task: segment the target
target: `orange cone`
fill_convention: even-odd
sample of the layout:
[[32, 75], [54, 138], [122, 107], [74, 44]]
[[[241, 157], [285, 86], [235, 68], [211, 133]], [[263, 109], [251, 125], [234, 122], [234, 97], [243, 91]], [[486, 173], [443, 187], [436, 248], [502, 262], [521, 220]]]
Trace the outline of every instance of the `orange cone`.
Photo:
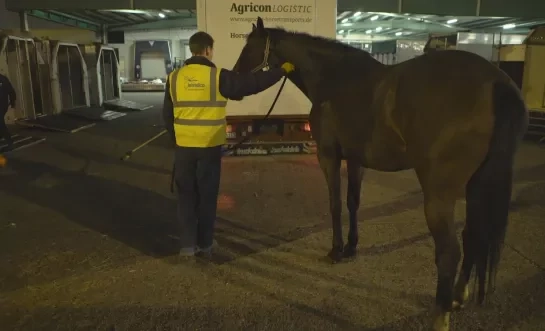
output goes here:
[[7, 162], [6, 158], [2, 155], [0, 155], [0, 167], [2, 167], [6, 166]]

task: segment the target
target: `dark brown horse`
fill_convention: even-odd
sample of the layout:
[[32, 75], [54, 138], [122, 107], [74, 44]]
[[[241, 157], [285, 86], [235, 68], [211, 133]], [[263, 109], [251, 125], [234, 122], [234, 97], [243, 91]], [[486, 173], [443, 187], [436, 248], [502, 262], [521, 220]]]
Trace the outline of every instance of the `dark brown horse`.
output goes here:
[[[435, 243], [435, 261], [437, 268], [436, 310], [434, 314], [431, 329], [445, 331], [449, 329], [449, 316], [454, 307], [463, 305], [468, 298], [468, 284], [474, 265], [479, 287], [478, 302], [482, 304], [486, 292], [492, 289], [507, 227], [515, 152], [528, 124], [528, 112], [518, 89], [507, 75], [480, 56], [462, 51], [433, 52], [396, 65], [386, 66], [376, 61], [367, 53], [335, 41], [280, 29], [265, 28], [259, 17], [234, 68], [240, 72], [259, 70], [266, 66], [277, 66], [286, 61], [295, 64], [296, 70], [289, 78], [312, 102], [310, 120], [312, 133], [317, 143], [318, 159], [328, 184], [333, 233], [333, 245], [328, 255], [336, 262], [355, 255], [358, 238], [357, 212], [359, 207], [363, 168], [392, 172], [414, 168], [423, 190], [427, 224]], [[343, 159], [347, 162], [348, 182], [347, 203], [350, 223], [347, 246], [343, 242], [341, 218], [340, 166]], [[454, 284], [461, 253], [454, 225], [454, 210], [457, 199], [466, 198], [466, 222], [463, 234], [464, 257], [458, 282]]]

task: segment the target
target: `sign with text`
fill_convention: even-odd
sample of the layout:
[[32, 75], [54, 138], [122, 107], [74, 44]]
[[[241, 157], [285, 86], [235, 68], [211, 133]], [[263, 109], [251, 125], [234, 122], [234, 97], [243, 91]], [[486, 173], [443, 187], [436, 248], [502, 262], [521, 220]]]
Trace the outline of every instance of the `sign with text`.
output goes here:
[[229, 148], [233, 148], [237, 144], [229, 144], [225, 146], [226, 148], [225, 156], [264, 156], [294, 154], [312, 154], [316, 152], [316, 146], [314, 142], [289, 142], [267, 143], [256, 143], [246, 143], [237, 147], [233, 150], [229, 150]]
[[[252, 29], [252, 23], [256, 22], [258, 16], [262, 18], [266, 27], [280, 27], [290, 31], [304, 32], [309, 34], [335, 38], [336, 20], [336, 2], [329, 0], [298, 0], [294, 1], [282, 0], [243, 0], [237, 1], [215, 0], [197, 0], [198, 29], [208, 33], [215, 39], [214, 54], [214, 61], [219, 68], [232, 69], [238, 58], [246, 42], [246, 38]], [[248, 97], [241, 101], [229, 101], [227, 107], [227, 116], [256, 115], [265, 115], [272, 103], [280, 86], [280, 81], [278, 83], [260, 94]], [[277, 115], [287, 114], [291, 115], [298, 114], [305, 115], [310, 112], [311, 104], [304, 94], [294, 85], [288, 81], [285, 86], [273, 112]], [[320, 25], [316, 24], [320, 13]]]

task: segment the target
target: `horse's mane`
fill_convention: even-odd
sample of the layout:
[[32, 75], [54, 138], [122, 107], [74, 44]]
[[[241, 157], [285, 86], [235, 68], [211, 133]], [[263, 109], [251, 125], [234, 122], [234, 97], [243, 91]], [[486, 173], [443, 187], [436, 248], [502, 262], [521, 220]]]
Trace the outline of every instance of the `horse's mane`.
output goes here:
[[356, 65], [357, 64], [361, 65], [362, 58], [374, 60], [368, 52], [343, 43], [337, 40], [326, 38], [324, 37], [311, 35], [307, 33], [286, 30], [282, 28], [265, 28], [273, 40], [278, 40], [286, 37], [287, 36], [297, 39], [300, 45], [307, 45], [313, 48], [313, 50], [322, 54], [329, 55], [341, 59], [346, 64], [350, 64], [353, 60]]

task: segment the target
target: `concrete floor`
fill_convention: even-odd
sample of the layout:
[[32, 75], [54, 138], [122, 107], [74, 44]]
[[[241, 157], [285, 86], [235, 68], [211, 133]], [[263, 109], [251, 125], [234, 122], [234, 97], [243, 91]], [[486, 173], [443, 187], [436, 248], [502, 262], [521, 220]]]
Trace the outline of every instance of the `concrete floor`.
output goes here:
[[[217, 236], [223, 261], [217, 265], [181, 264], [172, 254], [167, 236], [173, 232], [175, 201], [169, 191], [172, 152], [165, 137], [142, 150], [126, 163], [117, 161], [125, 152], [159, 131], [160, 118], [157, 108], [127, 116], [74, 134], [27, 131], [48, 137], [45, 143], [11, 154], [7, 168], [0, 171], [0, 330], [399, 330], [424, 330], [428, 320], [428, 310], [434, 303], [435, 275], [432, 241], [423, 218], [422, 199], [415, 176], [410, 171], [391, 174], [368, 171], [364, 182], [363, 203], [360, 213], [360, 256], [354, 261], [331, 266], [324, 258], [331, 243], [326, 186], [314, 155], [294, 156], [227, 158], [224, 162]], [[485, 308], [470, 306], [452, 316], [452, 330], [545, 330], [545, 248], [541, 242], [545, 228], [545, 149], [526, 142], [518, 155], [515, 202], [495, 294]], [[160, 104], [161, 94], [127, 94], [128, 98]], [[464, 203], [459, 203], [456, 214], [461, 226], [464, 218]]]

